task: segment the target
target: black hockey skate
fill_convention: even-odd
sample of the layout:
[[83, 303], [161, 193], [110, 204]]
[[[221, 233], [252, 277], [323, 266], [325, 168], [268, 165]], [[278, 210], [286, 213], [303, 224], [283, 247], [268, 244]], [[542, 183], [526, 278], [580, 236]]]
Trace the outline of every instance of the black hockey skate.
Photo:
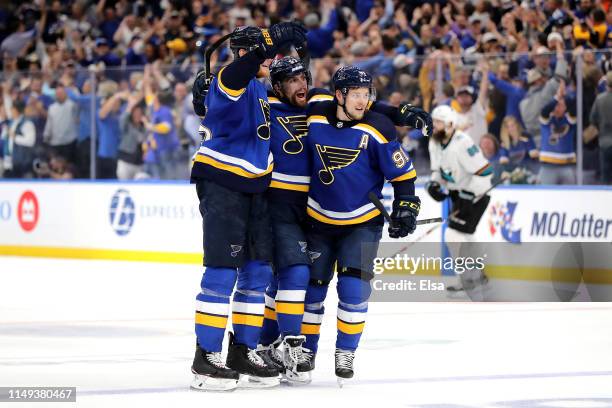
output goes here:
[[194, 379], [191, 384], [191, 388], [200, 390], [217, 391], [230, 391], [236, 389], [239, 378], [239, 373], [234, 370], [229, 368], [224, 364], [221, 352], [209, 352], [202, 349], [196, 342], [196, 350], [194, 359], [191, 370], [194, 375]]
[[335, 372], [338, 381], [338, 385], [342, 388], [344, 381], [353, 377], [354, 373], [353, 367], [353, 363], [355, 355], [354, 351], [345, 350], [339, 349], [335, 349]]
[[302, 334], [297, 336], [286, 336], [283, 340], [283, 357], [284, 371], [283, 375], [289, 383], [296, 384], [307, 384], [311, 382], [311, 367], [310, 350], [306, 349], [302, 346], [306, 339]]
[[276, 368], [280, 372], [284, 371], [284, 367], [281, 353], [278, 349], [283, 339], [279, 338], [269, 345], [265, 346], [260, 344], [257, 349], [257, 353], [264, 361], [268, 366]]
[[238, 386], [248, 388], [266, 388], [275, 386], [280, 383], [279, 374], [278, 370], [266, 364], [262, 358], [258, 355], [256, 350], [249, 349], [245, 344], [236, 344], [234, 336], [232, 332], [229, 333], [229, 345], [226, 365], [241, 374]]

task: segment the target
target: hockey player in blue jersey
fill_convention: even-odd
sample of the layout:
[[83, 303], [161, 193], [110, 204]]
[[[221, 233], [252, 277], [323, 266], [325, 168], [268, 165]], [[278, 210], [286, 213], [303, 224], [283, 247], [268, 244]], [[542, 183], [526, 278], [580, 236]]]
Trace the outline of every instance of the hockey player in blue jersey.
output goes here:
[[[274, 162], [270, 151], [270, 110], [265, 86], [255, 78], [268, 75], [267, 66], [280, 47], [302, 45], [305, 40], [305, 30], [295, 23], [280, 23], [267, 30], [251, 27], [239, 27], [230, 38], [230, 47], [234, 53], [234, 61], [219, 71], [205, 94], [206, 79], [202, 74], [197, 76], [194, 83], [194, 106], [197, 112], [207, 112], [200, 129], [203, 135], [201, 145], [194, 158], [191, 179], [196, 185], [203, 222], [204, 264], [206, 268], [201, 281], [201, 291], [196, 298], [195, 330], [197, 339], [196, 351], [192, 367], [194, 375], [192, 388], [208, 390], [231, 390], [242, 384], [251, 387], [267, 387], [279, 384], [278, 370], [267, 365], [256, 352], [264, 315], [264, 292], [272, 275], [271, 227], [269, 221], [267, 203], [264, 193], [270, 182]], [[228, 318], [232, 294], [232, 320], [234, 332], [230, 337], [227, 359], [224, 364], [221, 353], [223, 337]]]
[[[275, 244], [275, 277], [266, 292], [266, 309], [261, 341], [260, 353], [266, 361], [282, 370], [289, 381], [302, 383], [309, 382], [313, 362], [312, 353], [302, 347], [305, 339], [301, 329], [320, 322], [322, 315], [304, 312], [304, 299], [309, 280], [309, 268], [311, 261], [307, 251], [306, 228], [308, 219], [306, 208], [311, 170], [311, 158], [308, 153], [307, 138], [306, 108], [319, 103], [333, 101], [333, 96], [325, 89], [309, 89], [309, 74], [303, 62], [294, 57], [289, 56], [273, 61], [270, 68], [270, 78], [274, 92], [268, 97], [271, 109], [271, 150], [275, 159], [275, 167], [268, 192]], [[376, 102], [371, 108], [384, 113], [400, 126], [422, 127], [431, 124], [429, 115], [418, 108], [405, 105], [399, 108]], [[275, 348], [283, 341], [283, 355]]]
[[[260, 354], [266, 362], [277, 367], [289, 381], [296, 383], [309, 383], [307, 354], [302, 353], [302, 345], [305, 339], [301, 334], [302, 317], [304, 312], [304, 299], [309, 278], [310, 259], [307, 252], [304, 228], [306, 217], [305, 209], [310, 178], [310, 162], [304, 145], [307, 131], [306, 118], [306, 105], [315, 101], [332, 99], [328, 92], [308, 91], [309, 73], [304, 63], [295, 57], [286, 57], [273, 61], [270, 68], [270, 78], [273, 88], [268, 98], [271, 112], [271, 149], [276, 163], [267, 195], [274, 239], [274, 277], [266, 292], [266, 304], [264, 326], [261, 339]], [[276, 351], [281, 342], [283, 353]]]
[[[380, 198], [385, 179], [392, 183], [394, 190], [392, 218], [393, 222], [389, 227], [389, 235], [393, 238], [405, 237], [415, 230], [420, 201], [415, 192], [416, 172], [408, 155], [397, 139], [394, 124], [385, 116], [368, 109], [374, 97], [371, 75], [354, 67], [341, 67], [333, 76], [334, 101], [323, 102], [312, 107], [308, 113], [308, 143], [312, 164], [307, 210], [310, 222], [307, 236], [308, 250], [312, 259], [310, 282], [307, 289], [305, 310], [308, 316], [323, 315], [323, 304], [333, 273], [333, 265], [337, 263], [338, 279], [337, 289], [339, 300], [337, 314], [337, 335], [335, 357], [335, 371], [339, 380], [353, 377], [353, 361], [365, 323], [372, 274], [372, 266], [382, 234], [384, 221], [381, 213], [367, 197], [372, 191]], [[303, 329], [307, 336], [305, 347], [316, 354], [321, 320], [308, 321], [305, 314]], [[426, 120], [430, 123], [428, 114]]]

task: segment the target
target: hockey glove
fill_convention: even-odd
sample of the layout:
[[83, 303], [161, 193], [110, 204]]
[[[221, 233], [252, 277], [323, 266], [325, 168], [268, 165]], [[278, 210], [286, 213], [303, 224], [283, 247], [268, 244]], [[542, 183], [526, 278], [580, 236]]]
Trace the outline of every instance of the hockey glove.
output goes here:
[[272, 25], [267, 32], [263, 31], [265, 43], [265, 53], [266, 58], [273, 58], [279, 50], [291, 46], [298, 47], [302, 45], [306, 42], [306, 34], [307, 30], [301, 25], [295, 22], [283, 22]]
[[205, 74], [204, 70], [198, 72], [194, 81], [192, 91], [193, 98], [192, 102], [194, 109], [195, 113], [199, 116], [206, 116], [206, 107], [204, 103], [209, 87]]
[[431, 197], [435, 200], [439, 202], [443, 201], [444, 200], [448, 197], [448, 196], [449, 195], [442, 191], [441, 184], [436, 181], [430, 181], [425, 184], [425, 187]]
[[406, 103], [401, 105], [400, 104], [399, 117], [400, 125], [420, 129], [425, 137], [429, 137], [433, 129], [433, 124], [431, 115], [422, 109]]
[[392, 222], [389, 226], [388, 230], [390, 238], [400, 238], [405, 237], [409, 234], [413, 233], [416, 227], [417, 217], [420, 210], [420, 200], [418, 196], [410, 195], [403, 195], [394, 198], [391, 219]]

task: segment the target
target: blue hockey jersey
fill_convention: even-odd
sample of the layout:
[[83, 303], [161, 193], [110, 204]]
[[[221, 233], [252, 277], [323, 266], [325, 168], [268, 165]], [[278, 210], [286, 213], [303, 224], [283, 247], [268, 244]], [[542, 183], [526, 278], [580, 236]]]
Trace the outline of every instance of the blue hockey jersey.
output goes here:
[[[311, 159], [308, 153], [307, 139], [307, 122], [306, 109], [291, 105], [270, 94], [268, 98], [271, 111], [271, 149], [275, 164], [269, 193], [272, 198], [284, 201], [298, 203], [306, 203], [307, 193], [309, 189], [311, 169]], [[334, 99], [327, 91], [319, 89], [313, 89], [309, 91], [308, 100], [310, 104]]]
[[575, 142], [576, 128], [576, 119], [567, 112], [563, 117], [557, 118], [553, 116], [547, 117], [540, 116], [541, 132], [541, 143], [539, 156], [540, 162], [552, 164], [570, 164], [576, 162]]
[[202, 141], [199, 149], [194, 156], [191, 177], [192, 181], [204, 178], [236, 191], [251, 193], [257, 193], [265, 191], [270, 183], [273, 166], [273, 157], [270, 151], [270, 108], [265, 85], [255, 79], [251, 80], [245, 89], [233, 90], [224, 85], [221, 80], [222, 69], [212, 82], [205, 103], [208, 111], [200, 126]]
[[368, 111], [361, 121], [342, 122], [336, 118], [336, 104], [332, 102], [322, 102], [309, 111], [308, 122], [308, 144], [313, 164], [307, 209], [309, 216], [322, 223], [333, 225], [353, 225], [367, 222], [382, 214], [369, 200], [368, 195], [373, 190], [382, 199], [381, 192], [385, 179], [394, 182], [416, 179], [416, 172], [408, 155], [397, 139], [394, 125], [388, 118], [376, 112]]

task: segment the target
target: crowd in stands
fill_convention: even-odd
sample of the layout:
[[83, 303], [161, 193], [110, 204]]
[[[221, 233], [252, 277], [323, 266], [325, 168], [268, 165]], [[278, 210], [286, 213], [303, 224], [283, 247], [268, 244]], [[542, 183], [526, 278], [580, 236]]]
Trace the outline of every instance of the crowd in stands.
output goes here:
[[[51, 1], [16, 2], [0, 7], [0, 178], [91, 178], [114, 179], [188, 179], [191, 154], [199, 143], [198, 128], [200, 119], [192, 110], [190, 86], [196, 72], [202, 67], [205, 47], [240, 25], [268, 26], [280, 21], [299, 20], [307, 27], [313, 86], [328, 87], [334, 71], [341, 65], [353, 64], [373, 74], [378, 98], [398, 106], [404, 100], [430, 111], [438, 104], [448, 104], [458, 112], [457, 128], [469, 134], [494, 166], [498, 180], [501, 176], [514, 183], [576, 184], [578, 153], [582, 152], [584, 183], [612, 184], [612, 0], [318, 0], [172, 0], [154, 1], [99, 0]], [[429, 174], [428, 141], [418, 130], [398, 129], [422, 179]], [[228, 48], [213, 54], [213, 66], [218, 68], [232, 61]]]

